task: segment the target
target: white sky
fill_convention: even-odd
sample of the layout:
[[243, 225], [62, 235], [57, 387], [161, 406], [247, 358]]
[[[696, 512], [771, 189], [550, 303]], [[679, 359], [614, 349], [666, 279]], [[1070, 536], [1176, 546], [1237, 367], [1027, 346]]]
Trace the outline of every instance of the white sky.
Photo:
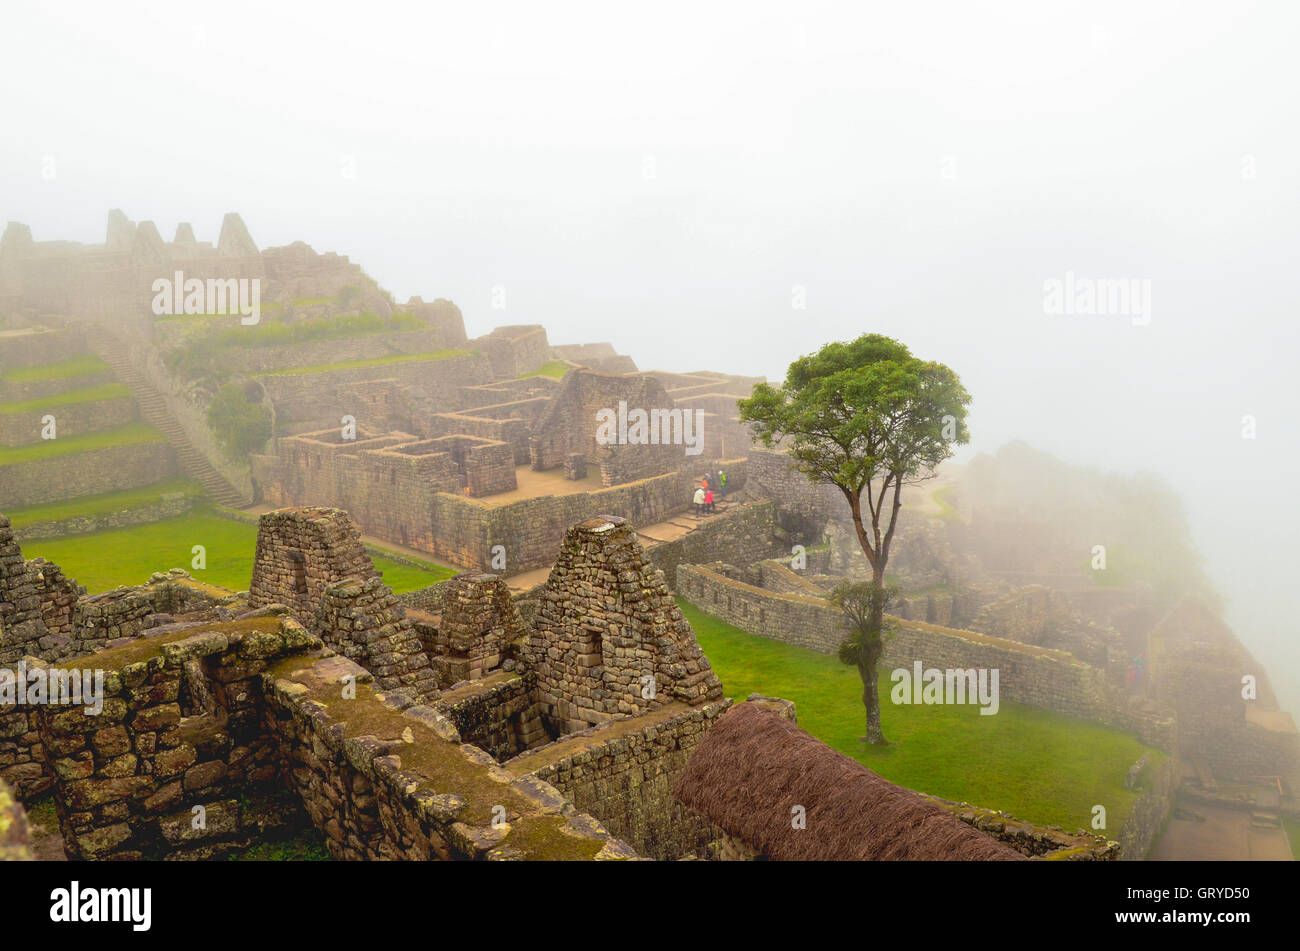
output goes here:
[[[609, 340], [645, 368], [722, 370], [780, 378], [792, 357], [871, 329], [956, 368], [973, 394], [974, 448], [991, 451], [1013, 437], [1099, 469], [1159, 471], [1183, 496], [1232, 620], [1300, 712], [1300, 658], [1291, 593], [1297, 568], [1297, 252], [1300, 248], [1300, 6], [1293, 3], [671, 3], [112, 3], [9, 4], [0, 49], [0, 219], [30, 223], [36, 238], [101, 242], [109, 207], [156, 222], [166, 239], [182, 219], [213, 242], [225, 211], [239, 210], [260, 247], [298, 241], [347, 254], [397, 296], [450, 297], [462, 307], [471, 336], [503, 323], [545, 323], [553, 343]], [[1135, 327], [1127, 318], [1044, 316], [1043, 281], [1075, 275], [1152, 281], [1151, 324]], [[1258, 417], [1258, 439], [1240, 439], [1241, 416]], [[792, 286], [806, 287], [807, 310], [791, 309]], [[506, 310], [490, 309], [493, 286], [506, 288]]]

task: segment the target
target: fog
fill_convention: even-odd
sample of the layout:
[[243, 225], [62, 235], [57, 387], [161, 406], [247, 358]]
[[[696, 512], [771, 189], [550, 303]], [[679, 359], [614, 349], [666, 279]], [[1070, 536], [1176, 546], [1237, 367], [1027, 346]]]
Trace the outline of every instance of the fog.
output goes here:
[[[155, 221], [167, 239], [181, 220], [214, 242], [224, 212], [239, 210], [261, 248], [300, 240], [348, 255], [395, 296], [447, 297], [461, 305], [471, 337], [504, 323], [544, 323], [553, 344], [607, 339], [644, 368], [711, 369], [781, 378], [791, 358], [866, 331], [886, 333], [957, 370], [974, 398], [968, 456], [1019, 438], [1079, 465], [1158, 473], [1182, 496], [1211, 577], [1227, 599], [1228, 620], [1265, 665], [1287, 708], [1300, 711], [1300, 651], [1292, 634], [1300, 469], [1296, 416], [1300, 115], [1299, 7], [1286, 3], [727, 4], [353, 4], [12, 4], [5, 13], [0, 154], [0, 215], [30, 224], [36, 240], [102, 241], [108, 208]], [[1046, 314], [1045, 282], [1075, 278], [1150, 281], [1150, 316]], [[1255, 417], [1256, 439], [1242, 438], [1244, 416]]]

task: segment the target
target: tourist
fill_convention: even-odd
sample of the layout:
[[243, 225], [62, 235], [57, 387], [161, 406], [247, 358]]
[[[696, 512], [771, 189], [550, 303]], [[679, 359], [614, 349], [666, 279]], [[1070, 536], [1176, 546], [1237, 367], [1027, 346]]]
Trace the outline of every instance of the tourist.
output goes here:
[[726, 475], [724, 471], [720, 469], [718, 472], [718, 482], [720, 498], [724, 501], [726, 499], [727, 487]]
[[711, 488], [705, 492], [704, 504], [705, 514], [711, 514], [714, 512], [714, 494]]
[[702, 515], [703, 509], [705, 503], [706, 495], [705, 489], [701, 486], [696, 489], [693, 500], [695, 509], [695, 515], [698, 517]]

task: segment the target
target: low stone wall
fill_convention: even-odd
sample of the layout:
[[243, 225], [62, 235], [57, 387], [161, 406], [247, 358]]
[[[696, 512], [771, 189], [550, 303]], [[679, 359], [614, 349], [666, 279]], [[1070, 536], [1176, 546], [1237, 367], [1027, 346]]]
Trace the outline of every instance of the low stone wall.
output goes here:
[[[365, 670], [338, 656], [284, 660], [264, 676], [267, 724], [285, 752], [287, 777], [335, 858], [352, 860], [511, 859], [586, 860], [636, 857], [590, 816], [573, 813], [573, 808], [555, 788], [531, 776], [516, 777], [501, 769], [487, 752], [463, 742], [454, 725], [434, 708], [411, 704], [408, 698], [374, 693]], [[350, 677], [356, 695], [346, 698], [341, 684]]]
[[51, 379], [40, 379], [21, 382], [0, 380], [0, 402], [21, 402], [48, 397], [63, 393], [71, 389], [89, 388], [115, 382], [112, 370], [106, 367], [101, 371], [74, 377], [59, 377]]
[[1069, 833], [1057, 826], [1041, 826], [1016, 818], [1010, 814], [921, 794], [925, 798], [941, 806], [968, 824], [1027, 856], [1052, 861], [1114, 861], [1122, 858], [1120, 845], [1101, 836], [1087, 833]]
[[47, 414], [55, 417], [57, 435], [61, 438], [76, 437], [127, 424], [139, 418], [134, 398], [127, 395], [119, 397], [81, 403], [76, 403], [16, 413], [0, 413], [0, 447], [12, 447], [42, 442], [43, 419]]
[[[975, 633], [894, 618], [896, 632], [886, 642], [880, 669], [908, 668], [919, 660], [924, 667], [944, 669], [998, 668], [1000, 698], [1108, 724], [1122, 720], [1103, 671], [1081, 662], [1063, 652], [1028, 646]], [[797, 594], [778, 594], [725, 576], [703, 565], [679, 565], [676, 592], [704, 611], [750, 633], [834, 655], [844, 636], [840, 611], [821, 599]]]
[[393, 355], [436, 351], [442, 348], [443, 333], [433, 330], [414, 330], [408, 331], [364, 334], [327, 340], [307, 341], [284, 346], [239, 348], [227, 352], [233, 368], [252, 374], [299, 366], [312, 366], [364, 359], [380, 358]]
[[37, 328], [31, 333], [23, 333], [6, 336], [3, 343], [6, 368], [37, 366], [69, 359], [85, 353], [85, 342], [82, 336], [67, 330], [49, 330]]
[[546, 747], [526, 753], [504, 764], [513, 775], [530, 774], [552, 785], [573, 800], [575, 806], [597, 817], [610, 831], [644, 855], [664, 861], [689, 857], [708, 858], [708, 846], [722, 833], [699, 814], [678, 803], [672, 794], [672, 785], [707, 730], [732, 703], [728, 699], [691, 709], [677, 704], [646, 724], [643, 719], [618, 721], [563, 738]]
[[421, 588], [397, 594], [397, 598], [408, 608], [423, 611], [435, 615], [441, 612], [445, 593], [450, 579]]
[[551, 740], [540, 719], [534, 694], [536, 679], [534, 675], [500, 672], [473, 685], [446, 693], [433, 705], [458, 729], [463, 742], [471, 743], [487, 752], [495, 759], [502, 762], [530, 749], [547, 743]]
[[152, 523], [180, 516], [191, 510], [198, 499], [180, 492], [164, 494], [156, 499], [116, 511], [77, 516], [65, 519], [28, 522], [14, 528], [14, 534], [20, 540], [57, 538], [82, 535]]
[[1129, 861], [1140, 861], [1144, 859], [1160, 833], [1173, 807], [1176, 790], [1175, 780], [1176, 762], [1175, 757], [1168, 757], [1157, 768], [1146, 765], [1136, 771], [1138, 786], [1143, 791], [1119, 832], [1120, 858]]
[[96, 715], [81, 707], [32, 706], [30, 710], [55, 775], [55, 803], [67, 852], [72, 858], [109, 859], [208, 858], [260, 836], [267, 819], [241, 805], [241, 797], [272, 784], [278, 773], [278, 749], [261, 724], [259, 675], [271, 658], [318, 645], [300, 626], [286, 617], [261, 617], [167, 630], [62, 665], [55, 670], [103, 670], [103, 711]]
[[33, 461], [14, 463], [0, 467], [0, 495], [7, 507], [16, 508], [140, 487], [178, 475], [175, 450], [165, 441], [125, 446], [109, 447]]
[[[771, 502], [765, 500], [743, 504], [705, 520], [687, 534], [675, 540], [660, 543], [646, 549], [646, 558], [663, 572], [670, 585], [675, 581], [678, 565], [684, 563], [698, 564], [724, 560], [734, 563], [748, 564], [779, 554], [779, 544], [776, 538], [776, 512]], [[743, 470], [736, 478], [743, 479]], [[729, 482], [732, 477], [728, 469]]]
[[[340, 419], [343, 414], [357, 415], [358, 408], [346, 399], [344, 394], [349, 385], [370, 380], [391, 379], [411, 388], [416, 394], [433, 399], [437, 407], [445, 411], [460, 409], [463, 399], [460, 387], [491, 381], [492, 373], [487, 357], [477, 352], [461, 356], [296, 374], [263, 374], [256, 378], [275, 407], [277, 435], [290, 431], [341, 426]], [[368, 421], [358, 415], [358, 424], [366, 426]]]

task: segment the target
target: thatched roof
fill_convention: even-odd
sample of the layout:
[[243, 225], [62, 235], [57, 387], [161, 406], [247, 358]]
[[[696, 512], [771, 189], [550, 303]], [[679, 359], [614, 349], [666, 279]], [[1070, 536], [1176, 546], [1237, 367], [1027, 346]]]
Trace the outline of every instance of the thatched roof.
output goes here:
[[[1019, 860], [1025, 857], [911, 791], [892, 784], [850, 758], [825, 745], [782, 716], [755, 703], [741, 703], [721, 717], [705, 735], [673, 787], [676, 798], [770, 860]], [[806, 829], [792, 828], [792, 808], [798, 804], [806, 809]]]

